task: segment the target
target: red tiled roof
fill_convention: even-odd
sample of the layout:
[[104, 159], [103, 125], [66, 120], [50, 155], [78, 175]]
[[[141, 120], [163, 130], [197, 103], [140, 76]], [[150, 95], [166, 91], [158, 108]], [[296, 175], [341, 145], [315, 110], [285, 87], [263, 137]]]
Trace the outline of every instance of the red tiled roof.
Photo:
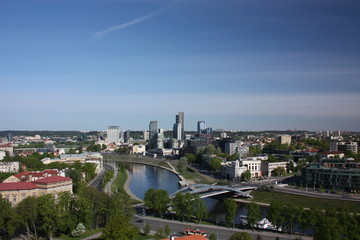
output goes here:
[[32, 182], [33, 183], [46, 183], [44, 184], [48, 183], [52, 183], [66, 181], [72, 180], [71, 178], [59, 176], [50, 176], [52, 177], [48, 177], [37, 180]]
[[12, 183], [0, 183], [0, 191], [18, 190], [28, 190], [38, 188], [36, 185], [30, 182], [16, 182]]
[[58, 170], [49, 169], [41, 172], [32, 172], [26, 171], [19, 173], [15, 175], [14, 176], [21, 180], [28, 180], [30, 175], [33, 177], [43, 177], [46, 175], [44, 174], [52, 175], [56, 175], [58, 174]]

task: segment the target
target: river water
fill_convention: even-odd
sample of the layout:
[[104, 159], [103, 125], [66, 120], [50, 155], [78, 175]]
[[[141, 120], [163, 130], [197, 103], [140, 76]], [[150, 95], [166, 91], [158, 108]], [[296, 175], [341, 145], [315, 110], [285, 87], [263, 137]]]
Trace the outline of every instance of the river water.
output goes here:
[[[132, 175], [132, 179], [129, 187], [133, 194], [135, 194], [138, 198], [143, 199], [146, 191], [151, 188], [158, 189], [162, 189], [166, 190], [170, 194], [176, 191], [180, 188], [179, 179], [176, 174], [164, 169], [152, 166], [139, 164], [129, 164], [128, 168]], [[220, 222], [225, 221], [225, 214], [223, 210], [223, 201], [218, 199], [212, 198], [206, 198], [204, 200], [208, 208], [209, 213], [209, 217], [214, 220]], [[240, 215], [246, 215], [247, 211], [245, 205], [239, 203], [238, 207], [235, 222], [237, 224], [239, 223]], [[261, 208], [264, 215], [266, 211], [265, 208]]]

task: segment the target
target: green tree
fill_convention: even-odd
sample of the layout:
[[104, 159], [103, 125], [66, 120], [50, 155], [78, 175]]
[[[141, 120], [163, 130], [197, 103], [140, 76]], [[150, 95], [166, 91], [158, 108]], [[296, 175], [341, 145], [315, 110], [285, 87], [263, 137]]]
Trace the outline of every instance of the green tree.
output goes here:
[[130, 224], [129, 219], [121, 215], [114, 215], [110, 216], [108, 221], [103, 231], [103, 238], [106, 240], [132, 240], [137, 235], [138, 231], [138, 230], [134, 225]]
[[154, 234], [155, 239], [162, 239], [166, 237], [165, 234], [164, 230], [162, 229], [158, 229], [155, 234], [155, 236]]
[[270, 155], [269, 154], [268, 159], [267, 161], [272, 162], [277, 162], [278, 161], [275, 157], [274, 155]]
[[225, 217], [226, 221], [229, 225], [233, 225], [234, 224], [234, 220], [236, 215], [237, 208], [237, 204], [235, 200], [230, 198], [228, 198], [224, 200], [224, 205]]
[[143, 231], [144, 231], [144, 235], [148, 235], [149, 234], [151, 229], [149, 224], [146, 224]]
[[229, 240], [252, 240], [252, 238], [250, 234], [246, 232], [239, 232], [235, 233], [231, 236]]
[[248, 225], [252, 227], [253, 229], [256, 226], [261, 219], [261, 213], [259, 205], [258, 205], [255, 203], [251, 202], [246, 206], [247, 210], [247, 219]]
[[65, 233], [69, 233], [75, 228], [77, 223], [78, 223], [76, 218], [72, 211], [73, 207], [73, 196], [68, 192], [60, 192], [58, 197], [57, 200], [56, 209], [58, 213], [58, 221], [57, 219], [58, 227], [59, 231]]
[[231, 155], [226, 159], [229, 161], [234, 161], [238, 159], [239, 159], [239, 154], [237, 153], [235, 153]]
[[190, 164], [195, 162], [196, 160], [196, 158], [194, 154], [189, 153], [185, 153], [184, 156], [185, 157], [186, 157], [188, 163]]
[[65, 174], [65, 175], [73, 180], [73, 192], [76, 193], [78, 192], [80, 185], [80, 184], [82, 180], [82, 176], [81, 172], [77, 169], [73, 168], [75, 169], [68, 169]]
[[172, 206], [178, 217], [184, 221], [186, 218], [186, 220], [190, 220], [192, 216], [193, 211], [191, 199], [192, 199], [192, 197], [190, 193], [183, 194], [179, 193], [177, 193], [172, 202]]
[[0, 233], [3, 232], [4, 234], [4, 236], [9, 237], [13, 235], [16, 229], [16, 218], [17, 218], [16, 214], [14, 210], [11, 206], [10, 202], [7, 200], [2, 198], [0, 194]]
[[262, 150], [260, 145], [253, 145], [249, 147], [249, 155], [252, 156], [257, 156], [258, 154], [262, 154]]
[[164, 229], [165, 236], [169, 236], [171, 232], [171, 230], [169, 226], [167, 224]]
[[178, 168], [179, 173], [184, 174], [187, 168], [188, 167], [187, 162], [188, 161], [186, 157], [181, 157], [179, 161]]
[[247, 170], [241, 174], [241, 180], [244, 181], [249, 181], [251, 178], [251, 172], [248, 170]]
[[201, 198], [200, 200], [200, 196], [196, 194], [197, 195], [193, 195], [193, 214], [200, 223], [201, 221], [201, 220], [207, 217], [208, 213], [207, 207], [205, 203]]
[[217, 240], [217, 236], [214, 234], [212, 234], [209, 236], [209, 240]]
[[92, 163], [85, 163], [82, 167], [82, 171], [85, 172], [85, 181], [89, 181], [95, 177], [96, 175], [96, 164]]
[[275, 168], [272, 172], [272, 176], [281, 176], [285, 175], [286, 171], [284, 167], [279, 167]]
[[283, 212], [282, 214], [286, 221], [284, 221], [284, 226], [289, 230], [291, 235], [292, 235], [295, 224], [298, 222], [299, 216], [301, 213], [301, 209], [298, 207], [292, 204], [288, 204], [287, 207], [283, 208]]
[[54, 195], [47, 194], [38, 198], [39, 220], [39, 229], [51, 240], [54, 234], [58, 227], [58, 214], [56, 206], [55, 201]]
[[222, 162], [220, 158], [215, 157], [215, 158], [212, 159], [210, 164], [211, 170], [215, 172], [219, 172], [221, 168], [221, 164]]
[[168, 197], [168, 193], [166, 190], [160, 189], [156, 190], [152, 188], [150, 188], [145, 194], [144, 201], [146, 206], [147, 206], [154, 211], [160, 214], [161, 217], [164, 213], [165, 213], [170, 202], [169, 195]]
[[20, 221], [21, 225], [25, 227], [26, 229], [27, 235], [30, 240], [30, 238], [31, 233], [34, 233], [35, 238], [37, 238], [37, 234], [36, 225], [38, 217], [38, 205], [37, 198], [31, 196], [24, 199], [17, 205], [16, 204], [15, 211], [17, 212], [18, 220]]
[[277, 229], [278, 230], [283, 226], [285, 219], [283, 215], [282, 214], [284, 208], [284, 204], [281, 202], [277, 201], [272, 201], [268, 210], [267, 217], [269, 220]]
[[216, 153], [216, 149], [214, 145], [210, 144], [204, 149], [204, 154], [208, 155], [212, 155]]

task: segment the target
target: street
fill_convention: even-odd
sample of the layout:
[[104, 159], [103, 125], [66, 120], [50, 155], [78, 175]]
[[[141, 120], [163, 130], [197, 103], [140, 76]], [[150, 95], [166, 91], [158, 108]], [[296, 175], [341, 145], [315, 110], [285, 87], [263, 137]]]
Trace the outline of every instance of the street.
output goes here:
[[[263, 240], [274, 240], [278, 238], [279, 240], [292, 239], [296, 239], [296, 236], [291, 236], [287, 234], [281, 234], [273, 232], [267, 231], [262, 231], [254, 230], [256, 231], [235, 229], [212, 225], [199, 224], [168, 220], [164, 219], [156, 218], [152, 217], [135, 215], [132, 222], [134, 225], [142, 229], [144, 228], [146, 224], [149, 224], [152, 230], [164, 229], [167, 224], [171, 230], [171, 233], [176, 233], [183, 232], [185, 228], [198, 228], [207, 232], [208, 237], [212, 234], [217, 235], [217, 240], [228, 240], [235, 232], [244, 231], [250, 233], [255, 240], [259, 234]], [[312, 239], [312, 237], [307, 237], [301, 236], [301, 239], [308, 240]]]

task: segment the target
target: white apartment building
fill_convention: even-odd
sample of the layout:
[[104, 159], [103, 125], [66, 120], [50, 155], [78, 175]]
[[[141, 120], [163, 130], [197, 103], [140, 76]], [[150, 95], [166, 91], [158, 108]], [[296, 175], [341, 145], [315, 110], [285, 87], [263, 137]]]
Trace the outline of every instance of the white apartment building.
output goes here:
[[69, 164], [72, 164], [78, 161], [82, 164], [88, 163], [92, 163], [96, 164], [96, 173], [98, 173], [103, 167], [103, 156], [99, 153], [94, 153], [84, 152], [86, 153], [78, 154], [64, 154], [60, 156], [60, 158], [51, 159], [49, 158], [45, 158], [41, 160], [44, 164], [48, 164], [54, 162], [61, 162]]
[[242, 173], [246, 171], [248, 168], [245, 166], [240, 166], [240, 162], [237, 160], [235, 161], [231, 161], [222, 163], [221, 166], [221, 175], [227, 179], [233, 180], [236, 179], [241, 178]]
[[120, 127], [118, 126], [108, 126], [107, 131], [107, 142], [116, 143], [118, 143], [120, 140]]
[[5, 157], [6, 156], [6, 152], [4, 151], [0, 151], [0, 160], [3, 160]]
[[0, 172], [4, 172], [8, 173], [15, 172], [13, 173], [18, 172], [19, 172], [19, 163], [18, 161], [16, 162], [0, 162]]
[[262, 176], [261, 165], [262, 160], [241, 160], [240, 163], [242, 166], [246, 166], [249, 171], [250, 171], [251, 175], [251, 177], [260, 177]]
[[141, 154], [145, 153], [146, 149], [145, 145], [133, 145], [132, 148], [132, 153], [137, 154]]
[[282, 144], [286, 144], [291, 145], [291, 136], [289, 135], [282, 135], [278, 136], [278, 141]]

